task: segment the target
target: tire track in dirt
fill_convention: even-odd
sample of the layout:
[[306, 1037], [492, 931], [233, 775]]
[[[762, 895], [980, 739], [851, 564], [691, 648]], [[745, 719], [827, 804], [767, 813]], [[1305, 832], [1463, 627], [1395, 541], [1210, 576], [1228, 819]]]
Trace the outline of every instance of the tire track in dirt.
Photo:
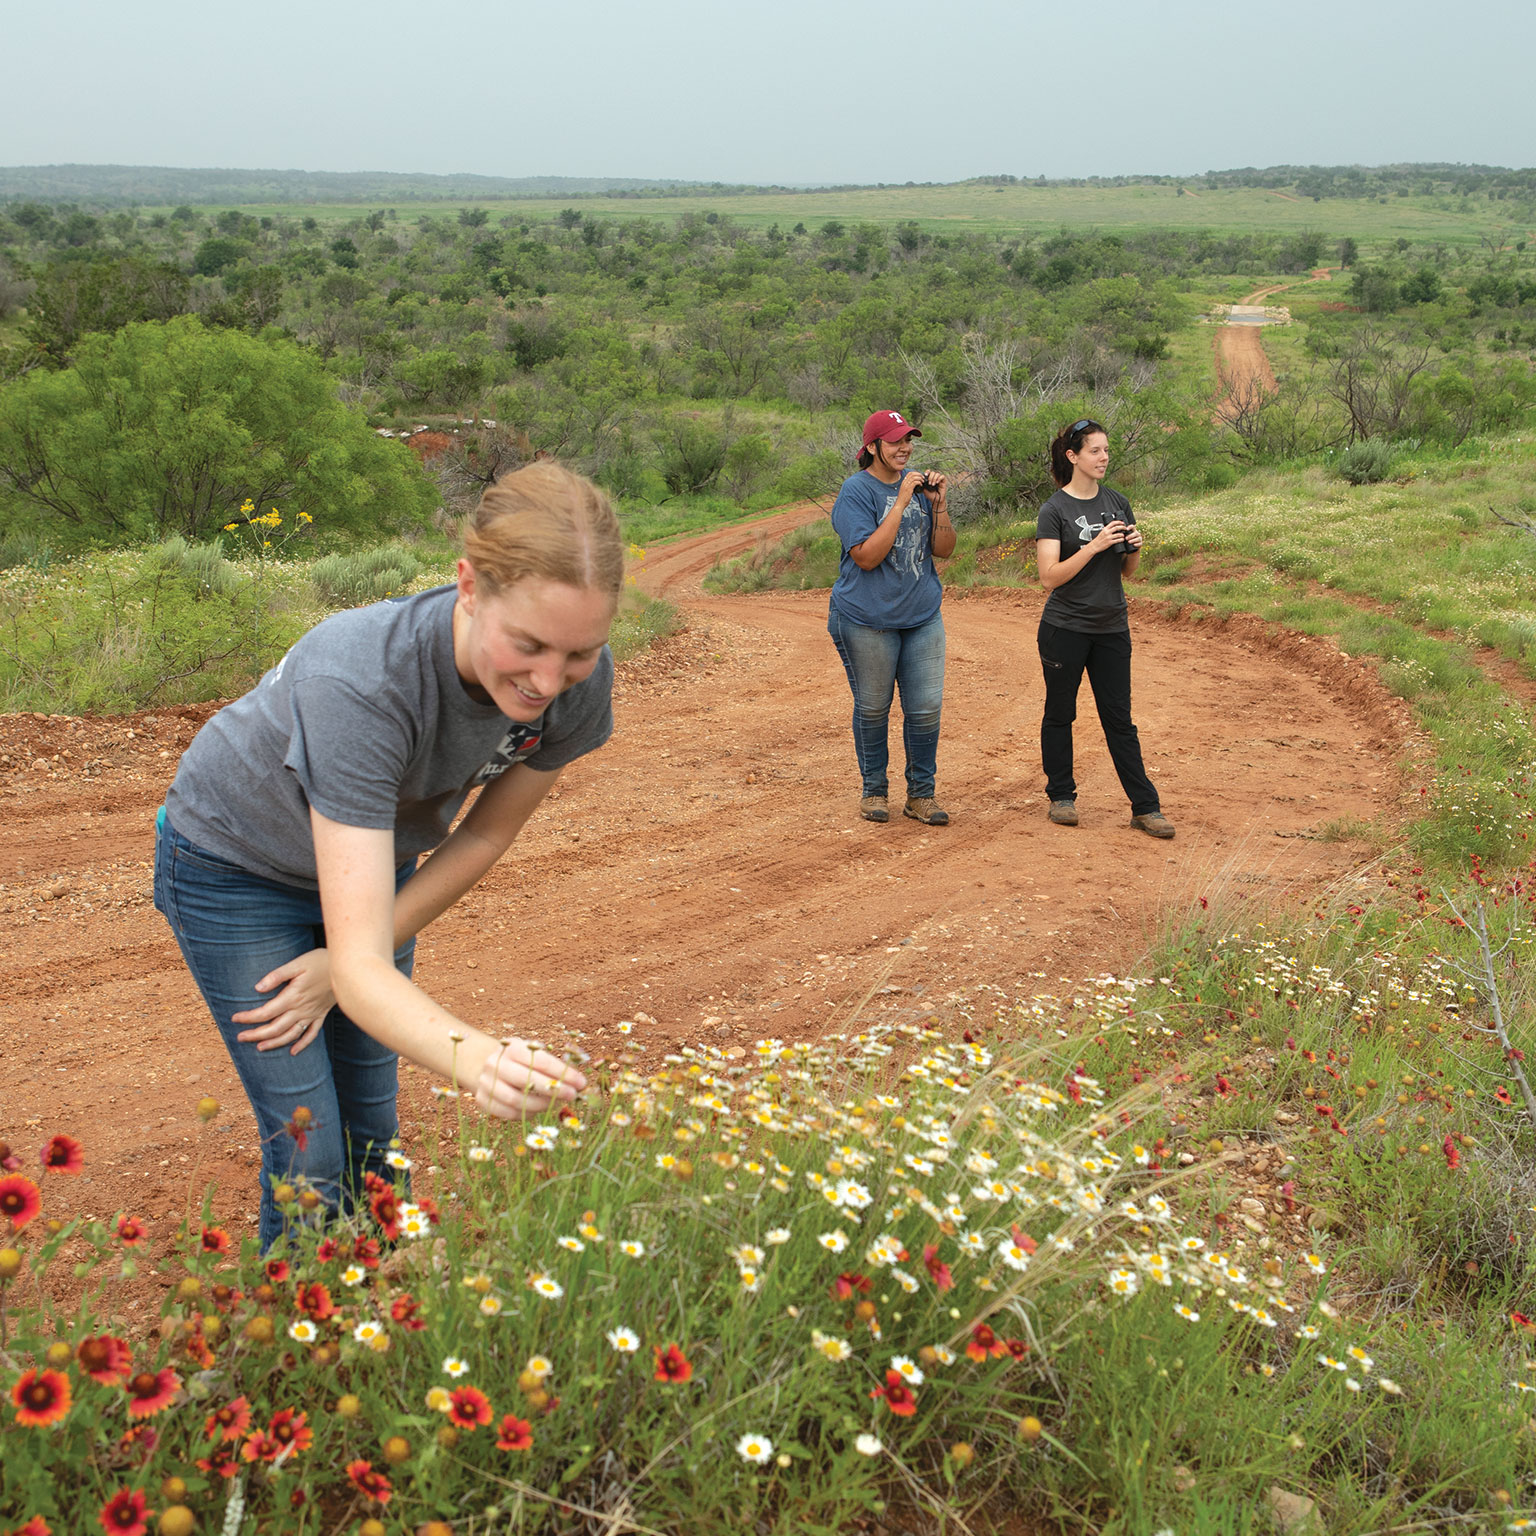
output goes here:
[[[1326, 821], [1391, 818], [1402, 791], [1393, 765], [1408, 728], [1395, 701], [1325, 646], [1277, 651], [1264, 628], [1180, 623], [1133, 599], [1138, 726], [1178, 839], [1162, 844], [1133, 831], [1086, 694], [1078, 731], [1081, 828], [1047, 824], [1037, 745], [1042, 691], [1033, 641], [1042, 598], [1030, 589], [952, 591], [945, 603], [949, 648], [939, 796], [955, 817], [950, 828], [859, 821], [847, 684], [826, 630], [826, 592], [704, 597], [698, 584], [712, 564], [826, 514], [808, 504], [647, 552], [641, 584], [680, 605], [687, 628], [617, 670], [614, 741], [568, 771], [506, 861], [419, 940], [417, 976], [431, 993], [475, 1024], [557, 1040], [576, 1030], [597, 1053], [612, 1047], [616, 1020], [645, 1011], [649, 1043], [744, 1043], [765, 1034], [804, 1039], [844, 1023], [862, 998], [864, 1019], [940, 1012], [960, 989], [988, 982], [1014, 992], [1061, 991], [1063, 979], [1132, 969], [1162, 915], [1224, 885], [1240, 900], [1288, 900], [1351, 877], [1364, 850], [1313, 836]], [[0, 718], [0, 923], [13, 983], [0, 1001], [0, 1137], [23, 1149], [56, 1129], [86, 1140], [87, 1173], [46, 1192], [58, 1213], [135, 1210], [165, 1234], [182, 1208], [190, 1175], [213, 1180], [215, 1213], [242, 1226], [252, 1209], [258, 1144], [233, 1070], [150, 897], [153, 818], [182, 748], [205, 711], [153, 711], [122, 721]], [[400, 1095], [407, 1146], [419, 1151], [439, 1134], [427, 1075], [408, 1068]], [[207, 1092], [227, 1107], [201, 1134], [193, 1106]]]

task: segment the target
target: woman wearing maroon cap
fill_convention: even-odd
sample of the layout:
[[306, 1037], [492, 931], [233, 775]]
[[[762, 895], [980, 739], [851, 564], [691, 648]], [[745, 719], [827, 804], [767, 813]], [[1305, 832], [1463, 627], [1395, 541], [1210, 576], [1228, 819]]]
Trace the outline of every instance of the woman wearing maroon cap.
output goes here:
[[951, 555], [957, 539], [946, 509], [946, 477], [906, 469], [917, 432], [896, 410], [873, 413], [865, 423], [857, 473], [843, 482], [831, 518], [842, 545], [840, 572], [831, 594], [828, 628], [846, 671], [854, 699], [853, 736], [862, 786], [861, 817], [874, 822], [888, 822], [888, 726], [894, 694], [900, 688], [906, 763], [905, 815], [928, 825], [946, 825], [950, 818], [934, 799], [946, 639], [940, 614], [942, 590], [933, 560]]

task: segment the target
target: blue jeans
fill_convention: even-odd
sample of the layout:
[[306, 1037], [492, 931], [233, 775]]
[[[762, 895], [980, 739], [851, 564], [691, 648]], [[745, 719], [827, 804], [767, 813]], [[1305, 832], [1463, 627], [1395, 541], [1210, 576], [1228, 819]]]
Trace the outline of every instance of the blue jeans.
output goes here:
[[[259, 1007], [274, 995], [255, 992], [253, 983], [277, 966], [326, 943], [319, 894], [266, 880], [192, 844], [174, 829], [161, 811], [157, 826], [153, 903], [166, 919], [227, 1048], [256, 1116], [262, 1146], [259, 1240], [264, 1252], [282, 1235], [286, 1224], [272, 1197], [273, 1184], [302, 1177], [332, 1209], [351, 1210], [367, 1170], [395, 1180], [383, 1159], [397, 1131], [397, 1057], [333, 1006], [317, 1037], [295, 1057], [287, 1044], [264, 1052], [235, 1038], [249, 1026], [233, 1024], [231, 1014]], [[302, 1150], [285, 1128], [300, 1105], [314, 1116]], [[395, 954], [396, 967], [408, 977], [412, 972], [414, 937]], [[413, 861], [397, 870], [397, 890], [414, 871]]]
[[852, 727], [863, 796], [888, 795], [889, 717], [896, 688], [900, 689], [908, 798], [933, 797], [942, 700], [946, 634], [939, 614], [920, 626], [903, 629], [876, 629], [850, 621], [833, 602], [829, 610], [828, 628], [845, 669], [854, 698]]

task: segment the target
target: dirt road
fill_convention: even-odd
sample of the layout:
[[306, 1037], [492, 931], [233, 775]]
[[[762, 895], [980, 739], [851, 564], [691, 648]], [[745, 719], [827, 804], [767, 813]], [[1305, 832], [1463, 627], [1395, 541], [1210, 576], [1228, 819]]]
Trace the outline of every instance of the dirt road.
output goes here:
[[[945, 606], [949, 645], [939, 796], [955, 817], [950, 828], [859, 821], [847, 685], [825, 629], [825, 593], [701, 598], [697, 580], [714, 560], [812, 513], [798, 511], [651, 551], [643, 579], [681, 604], [689, 627], [619, 671], [613, 743], [571, 769], [503, 867], [421, 938], [418, 979], [467, 1020], [555, 1040], [579, 1029], [595, 1051], [614, 1041], [614, 1023], [643, 1009], [656, 1044], [818, 1035], [863, 1003], [865, 1017], [939, 1010], [952, 990], [988, 981], [1024, 993], [1135, 964], [1159, 916], [1225, 883], [1243, 900], [1314, 889], [1348, 875], [1360, 850], [1310, 837], [1323, 823], [1390, 815], [1401, 790], [1392, 766], [1407, 728], [1399, 707], [1328, 645], [1272, 635], [1260, 626], [1171, 623], [1146, 602], [1135, 603], [1137, 718], [1149, 765], [1180, 835], [1164, 844], [1131, 830], [1085, 688], [1078, 738], [1081, 828], [1047, 824], [1037, 746], [1041, 688], [1033, 640], [1041, 600], [1032, 590], [953, 594]], [[181, 1211], [191, 1177], [215, 1180], [214, 1211], [242, 1230], [254, 1203], [256, 1133], [233, 1073], [149, 895], [153, 816], [183, 748], [207, 711], [164, 710], [122, 720], [0, 719], [0, 928], [10, 962], [0, 1017], [0, 1136], [30, 1161], [46, 1135], [62, 1129], [84, 1140], [89, 1167], [81, 1179], [46, 1181], [52, 1211], [144, 1215], [164, 1235]], [[409, 1145], [433, 1117], [426, 1075], [409, 1071], [401, 1098]], [[198, 1145], [194, 1104], [207, 1092], [227, 1107]]]

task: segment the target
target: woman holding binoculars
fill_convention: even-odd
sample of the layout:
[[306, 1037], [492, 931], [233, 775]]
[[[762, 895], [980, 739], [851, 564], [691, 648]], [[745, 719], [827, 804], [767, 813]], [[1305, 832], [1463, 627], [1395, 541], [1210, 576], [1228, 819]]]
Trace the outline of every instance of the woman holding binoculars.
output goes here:
[[950, 817], [934, 800], [946, 640], [940, 610], [942, 590], [933, 559], [949, 557], [957, 537], [946, 510], [946, 476], [909, 470], [913, 439], [923, 435], [894, 410], [881, 410], [870, 416], [864, 425], [858, 472], [843, 481], [831, 517], [842, 547], [839, 575], [831, 593], [828, 628], [846, 671], [854, 701], [853, 736], [862, 789], [860, 816], [872, 822], [888, 822], [889, 716], [896, 688], [901, 694], [906, 787], [904, 815], [934, 827], [948, 824]]

